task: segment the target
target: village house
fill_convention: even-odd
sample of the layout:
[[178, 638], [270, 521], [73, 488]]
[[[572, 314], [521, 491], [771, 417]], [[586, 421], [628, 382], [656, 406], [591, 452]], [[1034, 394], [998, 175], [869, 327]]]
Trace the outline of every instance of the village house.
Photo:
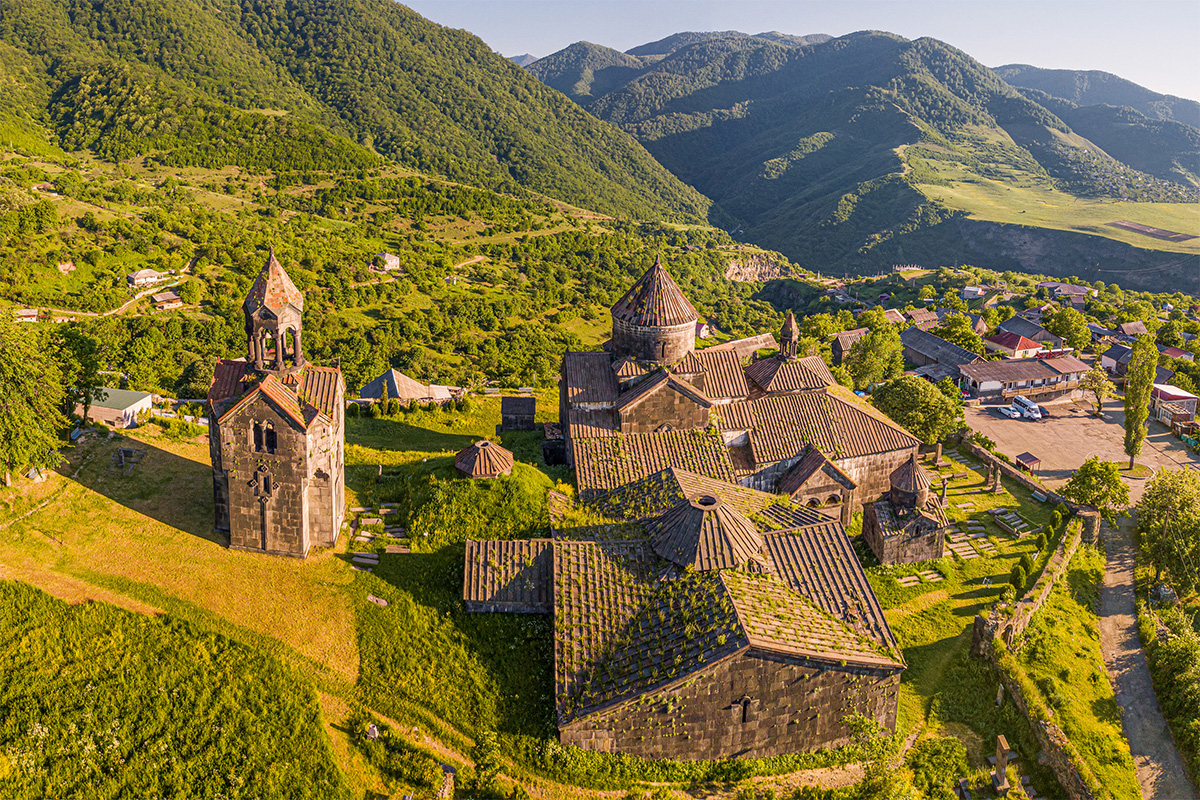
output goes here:
[[831, 347], [834, 365], [841, 365], [850, 351], [855, 342], [869, 333], [871, 329], [863, 327], [834, 334], [832, 338]]
[[1064, 340], [1046, 329], [1039, 324], [1018, 315], [1011, 318], [999, 324], [998, 328], [999, 332], [1013, 333], [1038, 343], [1048, 345], [1050, 349], [1058, 349], [1063, 347]]
[[1152, 389], [1151, 396], [1151, 416], [1170, 427], [1176, 424], [1190, 422], [1196, 418], [1198, 398], [1193, 394], [1174, 386], [1155, 383]]
[[134, 288], [143, 288], [147, 286], [151, 286], [165, 279], [168, 276], [151, 269], [143, 269], [135, 272], [131, 273], [126, 276], [129, 287]]
[[1175, 347], [1167, 347], [1159, 346], [1159, 350], [1162, 355], [1172, 358], [1190, 361], [1194, 361], [1194, 354], [1181, 348]]
[[360, 389], [359, 399], [377, 401], [390, 398], [395, 399], [406, 405], [414, 402], [423, 403], [434, 402], [444, 404], [462, 396], [465, 391], [459, 387], [424, 384], [394, 369], [389, 369]]
[[1089, 366], [1074, 356], [1061, 355], [1053, 357], [974, 362], [960, 367], [960, 387], [986, 401], [1006, 401], [1018, 395], [1041, 401], [1077, 394], [1080, 378], [1089, 371]]
[[1132, 321], [1119, 323], [1117, 327], [1119, 334], [1129, 340], [1148, 333], [1146, 326], [1141, 320], [1134, 320]]
[[156, 310], [163, 311], [183, 307], [183, 302], [179, 295], [172, 290], [162, 292], [152, 295], [151, 299]]
[[337, 541], [345, 512], [344, 469], [344, 424], [345, 390], [340, 368], [314, 366], [305, 359], [302, 344], [303, 296], [272, 253], [242, 304], [249, 347], [246, 357], [218, 362], [207, 398], [207, 408], [217, 530], [229, 536], [229, 548], [304, 558], [313, 546], [330, 547]]
[[1101, 355], [1101, 366], [1111, 374], [1115, 376], [1124, 375], [1127, 371], [1129, 362], [1132, 356], [1132, 348], [1119, 344], [1114, 344]]
[[[150, 414], [153, 396], [149, 393], [105, 387], [100, 390], [100, 395], [88, 407], [86, 421], [101, 422], [111, 427], [124, 429], [137, 426], [139, 415]], [[83, 404], [77, 404], [73, 413], [82, 419], [84, 415]]]
[[1010, 358], [1027, 358], [1032, 357], [1041, 352], [1042, 346], [1037, 342], [1010, 331], [1002, 331], [994, 335], [983, 339], [986, 348], [990, 351], [1002, 353]]
[[28, 308], [14, 309], [13, 315], [16, 322], [24, 323], [39, 322], [40, 313], [38, 309]]
[[940, 365], [950, 377], [957, 379], [958, 370], [961, 366], [981, 359], [982, 357], [919, 328], [911, 327], [901, 333], [904, 360], [918, 367]]
[[382, 252], [375, 255], [375, 261], [379, 269], [385, 272], [395, 271], [401, 268], [400, 258], [396, 255], [386, 252]]
[[1055, 281], [1044, 281], [1036, 284], [1036, 288], [1043, 289], [1047, 289], [1052, 297], [1056, 299], [1065, 298], [1067, 299], [1077, 297], [1082, 298], [1098, 296], [1098, 292], [1087, 286], [1076, 285]]
[[986, 293], [986, 289], [978, 286], [966, 286], [961, 290], [960, 295], [963, 300], [970, 300], [982, 298]]

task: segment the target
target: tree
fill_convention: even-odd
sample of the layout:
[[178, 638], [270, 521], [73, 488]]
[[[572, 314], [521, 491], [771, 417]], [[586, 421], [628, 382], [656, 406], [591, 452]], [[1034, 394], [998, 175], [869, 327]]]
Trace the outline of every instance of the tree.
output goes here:
[[850, 729], [852, 742], [861, 750], [864, 776], [855, 787], [855, 796], [861, 800], [915, 800], [916, 794], [912, 781], [912, 774], [901, 761], [900, 742], [895, 734], [889, 734], [879, 722], [872, 718], [856, 714], [842, 720]]
[[872, 330], [858, 339], [852, 346], [844, 363], [853, 380], [855, 389], [866, 389], [875, 384], [891, 379], [904, 371], [903, 348], [899, 333], [894, 326], [887, 324]]
[[204, 284], [198, 279], [193, 278], [182, 283], [178, 288], [178, 293], [183, 302], [189, 305], [196, 305], [200, 302], [204, 295]]
[[1146, 436], [1150, 397], [1155, 377], [1158, 357], [1158, 353], [1153, 337], [1146, 335], [1138, 337], [1133, 346], [1132, 353], [1126, 376], [1125, 395], [1125, 452], [1130, 458], [1129, 468], [1133, 469], [1136, 457], [1140, 454]]
[[1009, 583], [1013, 586], [1018, 595], [1022, 594], [1025, 590], [1027, 584], [1028, 576], [1026, 570], [1021, 564], [1014, 565], [1010, 573]]
[[1129, 506], [1129, 488], [1121, 479], [1119, 464], [1115, 462], [1101, 460], [1099, 456], [1092, 456], [1085, 461], [1073, 474], [1061, 492], [1062, 496], [1079, 504], [1090, 505], [1098, 509], [1110, 524], [1114, 522], [1117, 513]]
[[1081, 352], [1091, 345], [1092, 337], [1085, 315], [1073, 308], [1068, 306], [1049, 315], [1044, 324], [1045, 329], [1063, 339], [1066, 344], [1077, 351]]
[[1145, 492], [1137, 505], [1137, 524], [1141, 549], [1146, 558], [1155, 568], [1155, 580], [1159, 581], [1164, 571], [1170, 575], [1172, 583], [1184, 593], [1194, 590], [1200, 580], [1200, 472], [1185, 468], [1159, 470], [1147, 484]]
[[176, 397], [193, 399], [206, 397], [214, 377], [215, 363], [211, 357], [199, 356], [190, 361], [183, 369], [175, 385]]
[[913, 375], [901, 375], [878, 387], [872, 396], [872, 403], [885, 414], [926, 444], [934, 444], [960, 428], [962, 420], [962, 404], [961, 399], [956, 402], [923, 378]]
[[83, 331], [78, 325], [73, 323], [62, 327], [53, 338], [53, 345], [60, 370], [63, 389], [62, 413], [65, 418], [73, 415], [77, 406], [82, 406], [82, 418], [86, 421], [91, 404], [104, 397], [101, 378], [100, 343], [95, 337]]
[[39, 339], [36, 332], [16, 323], [7, 308], [0, 308], [0, 390], [0, 469], [8, 485], [11, 473], [30, 468], [54, 467], [59, 463], [57, 430], [66, 423], [61, 411], [64, 393], [61, 372], [49, 349]]
[[1116, 387], [1109, 378], [1108, 374], [1102, 366], [1097, 364], [1081, 378], [1079, 387], [1082, 391], [1092, 396], [1095, 416], [1101, 416], [1104, 401], [1116, 392]]
[[983, 355], [986, 351], [983, 340], [974, 330], [970, 317], [960, 313], [952, 313], [945, 316], [941, 323], [930, 331], [934, 335], [976, 354]]

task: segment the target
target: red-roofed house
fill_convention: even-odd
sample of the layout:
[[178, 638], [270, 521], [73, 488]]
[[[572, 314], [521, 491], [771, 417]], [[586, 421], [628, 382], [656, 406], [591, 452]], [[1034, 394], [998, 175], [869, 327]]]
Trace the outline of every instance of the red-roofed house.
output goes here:
[[1195, 395], [1172, 385], [1154, 384], [1151, 395], [1151, 413], [1153, 417], [1169, 426], [1175, 423], [1189, 422], [1195, 419], [1199, 397]]
[[1042, 348], [1041, 344], [1016, 333], [1008, 331], [1003, 331], [984, 339], [984, 343], [988, 350], [1003, 353], [1010, 358], [1030, 358], [1040, 352]]

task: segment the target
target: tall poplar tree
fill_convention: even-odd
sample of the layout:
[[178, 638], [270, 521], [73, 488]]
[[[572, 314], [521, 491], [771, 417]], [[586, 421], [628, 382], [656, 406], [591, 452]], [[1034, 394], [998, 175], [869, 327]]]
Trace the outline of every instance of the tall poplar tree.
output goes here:
[[1150, 398], [1156, 372], [1158, 353], [1153, 337], [1149, 335], [1142, 335], [1135, 341], [1126, 377], [1124, 406], [1125, 412], [1125, 452], [1130, 458], [1129, 469], [1133, 469], [1136, 457], [1140, 454], [1146, 437]]

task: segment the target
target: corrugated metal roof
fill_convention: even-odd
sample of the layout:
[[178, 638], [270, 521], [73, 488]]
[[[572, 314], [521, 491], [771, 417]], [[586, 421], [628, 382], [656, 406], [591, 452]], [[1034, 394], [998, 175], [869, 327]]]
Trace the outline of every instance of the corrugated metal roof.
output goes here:
[[1041, 344], [1012, 331], [1002, 331], [994, 335], [986, 338], [983, 341], [994, 344], [1002, 348], [1015, 351], [1036, 350], [1041, 349]]
[[1084, 372], [1088, 372], [1090, 368], [1087, 364], [1076, 357], [1067, 355], [1053, 358], [1043, 359], [1043, 363], [1051, 369], [1060, 374], [1067, 374]]
[[667, 327], [685, 324], [694, 324], [698, 318], [698, 314], [676, 284], [657, 258], [654, 266], [644, 274], [612, 308], [612, 316], [630, 324], [642, 327]]
[[151, 394], [143, 392], [110, 388], [101, 388], [102, 395], [93, 400], [91, 404], [92, 408], [105, 408], [117, 410], [124, 410], [151, 397]]
[[937, 363], [959, 365], [967, 364], [982, 358], [977, 354], [968, 351], [961, 347], [916, 327], [911, 327], [901, 333], [901, 341], [904, 346]]
[[960, 366], [961, 374], [977, 383], [993, 381], [1005, 382], [1039, 380], [1058, 377], [1058, 373], [1045, 365], [1044, 361], [1035, 358], [1011, 359], [997, 361], [982, 361]]

